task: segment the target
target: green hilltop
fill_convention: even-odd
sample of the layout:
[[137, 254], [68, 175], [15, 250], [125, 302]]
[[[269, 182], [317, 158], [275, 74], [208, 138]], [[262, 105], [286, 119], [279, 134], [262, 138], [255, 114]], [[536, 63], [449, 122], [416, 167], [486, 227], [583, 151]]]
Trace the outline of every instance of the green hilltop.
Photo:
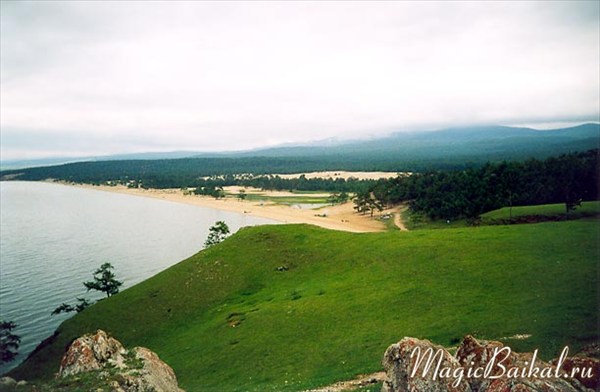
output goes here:
[[[66, 345], [80, 335], [102, 328], [130, 347], [143, 345], [154, 351], [175, 370], [181, 387], [189, 391], [296, 391], [324, 385], [381, 369], [380, 361], [387, 346], [405, 336], [423, 337], [445, 346], [455, 346], [463, 335], [472, 334], [478, 338], [501, 339], [518, 352], [538, 348], [545, 359], [555, 356], [566, 344], [575, 349], [598, 338], [598, 261], [600, 257], [600, 225], [596, 218], [522, 225], [468, 227], [440, 230], [397, 231], [369, 234], [337, 232], [306, 225], [277, 225], [246, 228], [222, 242], [119, 294], [101, 301], [61, 324], [58, 332], [9, 375], [19, 379], [49, 380], [57, 370]], [[509, 339], [516, 334], [532, 335], [524, 340]]]

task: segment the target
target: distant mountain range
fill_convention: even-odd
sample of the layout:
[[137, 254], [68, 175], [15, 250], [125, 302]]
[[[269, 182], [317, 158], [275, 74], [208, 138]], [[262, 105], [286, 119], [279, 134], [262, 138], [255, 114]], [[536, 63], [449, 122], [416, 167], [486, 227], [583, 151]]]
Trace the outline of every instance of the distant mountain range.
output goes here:
[[402, 133], [397, 133], [384, 137], [361, 140], [340, 141], [333, 143], [329, 140], [313, 142], [302, 145], [288, 145], [237, 152], [221, 152], [213, 153], [189, 151], [125, 154], [96, 157], [72, 158], [55, 158], [1, 162], [2, 170], [53, 165], [76, 162], [93, 161], [152, 160], [190, 158], [240, 158], [256, 157], [279, 158], [317, 158], [326, 160], [410, 163], [418, 162], [422, 165], [442, 166], [460, 161], [478, 163], [490, 160], [541, 158], [562, 153], [587, 150], [600, 147], [600, 124], [591, 123], [573, 127], [549, 130], [500, 126], [480, 126], [452, 128], [434, 131]]
[[0, 168], [3, 170], [8, 170], [33, 167], [61, 165], [61, 164], [81, 162], [100, 161], [125, 160], [145, 160], [168, 159], [177, 159], [195, 156], [201, 154], [200, 152], [188, 151], [174, 151], [170, 152], [152, 152], [142, 153], [120, 154], [104, 156], [69, 157], [59, 157], [23, 160], [10, 160], [0, 161]]
[[241, 156], [292, 157], [307, 157], [314, 156], [321, 157], [333, 155], [376, 156], [382, 159], [395, 159], [399, 160], [421, 158], [429, 159], [456, 156], [472, 157], [488, 155], [493, 159], [508, 159], [516, 156], [523, 157], [529, 155], [538, 157], [558, 153], [597, 148], [600, 140], [600, 124], [589, 123], [574, 127], [543, 131], [527, 128], [496, 126], [450, 128], [436, 131], [405, 133], [396, 133], [386, 137], [365, 140], [351, 141], [331, 146], [313, 145], [309, 146], [277, 147], [249, 151], [235, 154]]

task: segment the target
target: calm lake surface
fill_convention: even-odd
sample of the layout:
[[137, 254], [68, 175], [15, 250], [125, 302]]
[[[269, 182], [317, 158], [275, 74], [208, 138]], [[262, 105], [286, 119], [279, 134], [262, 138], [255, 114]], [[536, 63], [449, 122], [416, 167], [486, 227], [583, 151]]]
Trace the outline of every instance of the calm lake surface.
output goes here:
[[233, 233], [243, 226], [278, 223], [271, 220], [211, 209], [146, 198], [38, 182], [0, 182], [0, 319], [15, 322], [18, 326], [14, 332], [22, 338], [17, 360], [0, 368], [0, 375], [19, 364], [42, 340], [51, 335], [61, 322], [72, 315], [50, 316], [51, 311], [63, 302], [74, 303], [76, 296], [97, 299], [103, 296], [93, 292], [87, 292], [82, 282], [92, 280], [92, 274], [102, 263], [111, 262], [118, 279], [124, 281], [123, 290], [202, 250], [209, 228], [218, 220], [225, 221]]

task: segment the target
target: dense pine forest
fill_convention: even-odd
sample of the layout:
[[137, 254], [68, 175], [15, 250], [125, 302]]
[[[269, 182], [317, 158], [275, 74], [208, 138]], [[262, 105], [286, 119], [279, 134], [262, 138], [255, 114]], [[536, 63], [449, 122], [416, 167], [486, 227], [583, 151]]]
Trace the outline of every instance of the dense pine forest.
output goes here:
[[99, 184], [121, 184], [133, 187], [156, 188], [191, 188], [210, 190], [232, 185], [249, 186], [269, 190], [283, 190], [353, 192], [357, 194], [357, 210], [363, 212], [376, 207], [407, 203], [412, 211], [423, 214], [432, 219], [475, 219], [482, 213], [502, 207], [556, 203], [564, 203], [567, 214], [582, 201], [599, 199], [599, 149], [584, 152], [565, 154], [543, 160], [489, 162], [485, 164], [451, 170], [429, 170], [377, 181], [351, 179], [308, 179], [304, 176], [294, 179], [285, 179], [268, 173], [294, 173], [310, 171], [345, 169], [380, 170], [384, 167], [363, 162], [347, 163], [335, 163], [328, 159], [286, 158], [194, 158], [163, 160], [145, 160], [86, 162], [2, 172], [3, 179], [34, 180], [53, 179], [72, 182]]
[[387, 180], [383, 179], [368, 190], [374, 198], [384, 204], [408, 203], [412, 211], [424, 214], [433, 219], [477, 218], [482, 213], [503, 207], [559, 203], [565, 203], [565, 210], [567, 214], [578, 206], [582, 201], [597, 200], [599, 196], [599, 149], [586, 152], [567, 154], [542, 160], [532, 159], [520, 162], [516, 161], [486, 164], [480, 167], [457, 171], [431, 171]]
[[252, 158], [194, 158], [147, 160], [121, 160], [71, 163], [62, 165], [5, 171], [1, 172], [3, 178], [14, 176], [19, 180], [39, 181], [50, 178], [58, 180], [81, 183], [101, 184], [110, 181], [124, 183], [134, 181], [146, 187], [159, 189], [189, 187], [197, 186], [202, 177], [222, 176], [245, 173], [255, 175], [273, 173], [293, 173], [336, 169], [335, 165], [330, 161], [314, 159], [274, 158], [250, 157]]
[[[489, 162], [520, 161], [530, 158], [544, 159], [552, 156], [597, 148], [600, 144], [600, 124], [584, 124], [576, 127], [543, 131], [521, 128], [495, 126], [455, 128], [436, 131], [393, 134], [387, 137], [335, 143], [328, 145], [320, 144], [290, 147], [276, 147], [247, 151], [223, 153], [198, 153], [183, 157], [184, 153], [140, 154], [92, 158], [85, 161], [52, 166], [36, 167], [0, 171], [0, 177], [24, 180], [41, 180], [49, 178], [71, 182], [102, 183], [113, 181], [125, 183], [133, 179], [143, 186], [151, 188], [173, 188], [197, 186], [199, 178], [241, 174], [260, 175], [278, 173], [297, 173], [328, 170], [409, 172], [423, 172], [435, 170], [447, 170], [454, 171], [479, 167]], [[335, 184], [300, 183], [284, 185], [278, 181], [267, 185], [276, 189], [292, 188], [301, 190], [324, 189], [339, 191], [360, 190], [362, 186]]]
[[301, 175], [297, 178], [283, 178], [277, 175], [233, 175], [229, 174], [224, 176], [214, 176], [210, 178], [200, 179], [193, 184], [198, 189], [213, 189], [236, 185], [258, 188], [264, 190], [269, 190], [312, 191], [351, 192], [364, 192], [376, 184], [376, 180], [361, 180], [351, 177], [347, 179], [343, 178], [308, 178], [304, 175]]

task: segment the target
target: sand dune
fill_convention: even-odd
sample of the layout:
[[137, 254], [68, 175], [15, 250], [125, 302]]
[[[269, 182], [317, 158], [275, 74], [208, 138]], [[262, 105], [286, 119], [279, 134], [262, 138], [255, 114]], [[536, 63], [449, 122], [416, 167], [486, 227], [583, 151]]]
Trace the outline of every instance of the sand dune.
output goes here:
[[[97, 186], [85, 185], [74, 185], [76, 186], [95, 190], [112, 192], [144, 197], [148, 197], [170, 201], [240, 213], [271, 219], [284, 223], [307, 223], [330, 229], [352, 232], [376, 232], [385, 230], [384, 224], [368, 215], [357, 214], [353, 209], [354, 203], [350, 202], [340, 205], [323, 207], [317, 210], [299, 209], [284, 205], [264, 203], [253, 201], [244, 201], [233, 198], [217, 199], [208, 196], [186, 195], [180, 189], [131, 189], [124, 186]], [[299, 195], [288, 192], [260, 192], [266, 196], [297, 196]], [[374, 215], [378, 216], [391, 211], [384, 211]], [[252, 188], [246, 192], [253, 192]]]
[[360, 180], [377, 180], [383, 178], [393, 178], [398, 176], [398, 172], [360, 172], [338, 171], [322, 171], [320, 172], [312, 172], [292, 174], [273, 174], [282, 178], [287, 179], [297, 178], [304, 174], [307, 179], [318, 178], [328, 179], [330, 178], [335, 179], [340, 178], [345, 179], [352, 178], [356, 178]]

